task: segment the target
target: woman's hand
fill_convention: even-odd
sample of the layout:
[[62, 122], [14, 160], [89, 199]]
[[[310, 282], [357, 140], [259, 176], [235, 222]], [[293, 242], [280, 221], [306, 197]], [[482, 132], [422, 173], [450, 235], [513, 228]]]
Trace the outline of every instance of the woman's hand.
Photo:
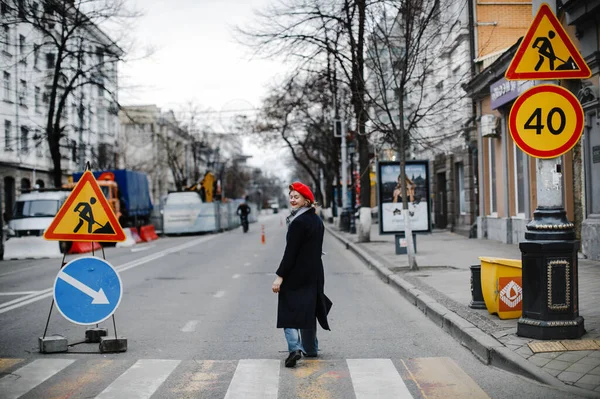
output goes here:
[[282, 284], [283, 280], [283, 278], [279, 276], [274, 280], [274, 281], [272, 285], [272, 291], [275, 293], [279, 293], [281, 284]]

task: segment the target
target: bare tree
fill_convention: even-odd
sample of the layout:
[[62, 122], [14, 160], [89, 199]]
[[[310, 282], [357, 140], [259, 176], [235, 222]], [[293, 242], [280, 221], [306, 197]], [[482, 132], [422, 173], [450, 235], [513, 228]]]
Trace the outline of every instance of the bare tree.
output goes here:
[[[332, 74], [335, 85], [344, 84], [349, 88], [355, 122], [359, 152], [359, 163], [361, 171], [361, 206], [370, 206], [369, 143], [366, 134], [365, 125], [368, 115], [365, 103], [364, 60], [365, 30], [365, 19], [367, 4], [365, 0], [286, 0], [268, 8], [263, 12], [258, 14], [258, 21], [255, 28], [245, 29], [237, 29], [243, 39], [247, 39], [246, 43], [260, 54], [267, 56], [282, 56], [293, 57], [298, 60], [297, 69], [311, 72], [322, 71], [325, 65]], [[339, 93], [333, 90], [333, 102], [340, 102]]]
[[198, 183], [207, 171], [202, 168], [207, 167], [215, 150], [214, 130], [212, 126], [212, 119], [213, 111], [201, 106], [191, 99], [183, 105], [177, 114], [177, 118], [180, 122], [182, 128], [188, 132], [190, 141], [190, 150], [192, 158], [192, 169], [190, 177], [194, 183]]
[[[41, 50], [46, 54], [45, 62], [49, 70], [46, 83], [47, 91], [43, 97], [47, 107], [47, 113], [44, 135], [48, 143], [53, 165], [53, 175], [54, 185], [58, 187], [62, 184], [62, 172], [61, 157], [66, 148], [73, 151], [65, 141], [67, 129], [82, 132], [82, 121], [85, 110], [82, 105], [82, 88], [92, 85], [107, 95], [112, 101], [112, 113], [116, 115], [118, 108], [116, 88], [117, 70], [117, 63], [123, 60], [124, 52], [121, 47], [107, 36], [99, 27], [110, 23], [139, 15], [124, 8], [125, 0], [73, 0], [69, 1], [51, 0], [40, 1], [26, 0], [14, 0], [9, 3], [12, 11], [5, 24], [28, 24], [33, 32], [40, 37], [41, 42], [34, 45], [32, 51], [37, 59]], [[66, 115], [69, 101], [75, 101], [80, 104], [77, 111], [79, 122], [77, 126], [68, 126]], [[84, 143], [79, 139], [80, 150]]]
[[450, 143], [456, 144], [456, 139], [462, 132], [457, 116], [463, 115], [471, 109], [460, 86], [470, 72], [469, 64], [460, 72], [465, 75], [450, 77], [446, 71], [452, 67], [442, 59], [446, 54], [440, 57], [441, 49], [451, 49], [461, 22], [466, 1], [414, 0], [399, 1], [381, 1], [371, 8], [367, 19], [371, 35], [367, 63], [370, 73], [368, 99], [373, 111], [370, 120], [373, 130], [378, 132], [386, 142], [392, 143], [400, 156], [401, 190], [410, 269], [417, 269], [412, 237], [411, 212], [408, 205], [405, 169], [407, 155], [412, 153], [442, 148]]
[[[337, 178], [340, 165], [339, 158], [339, 140], [334, 137], [332, 129], [334, 117], [332, 95], [326, 71], [320, 75], [303, 73], [289, 78], [284, 85], [278, 88], [274, 88], [264, 101], [258, 124], [254, 130], [265, 139], [275, 139], [284, 141], [297, 165], [303, 170], [303, 174], [313, 183], [317, 200], [322, 203], [327, 199], [326, 206], [330, 206], [333, 198], [333, 183]], [[328, 191], [326, 195], [321, 191], [319, 171], [322, 171]], [[348, 108], [349, 104], [338, 104], [342, 108]]]

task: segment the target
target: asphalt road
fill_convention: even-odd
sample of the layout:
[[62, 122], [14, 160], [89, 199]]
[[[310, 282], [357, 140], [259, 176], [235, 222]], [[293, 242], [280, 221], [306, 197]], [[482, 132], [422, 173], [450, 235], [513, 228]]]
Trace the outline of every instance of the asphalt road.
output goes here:
[[[53, 307], [47, 335], [63, 335], [72, 345], [68, 353], [39, 354], [38, 338], [43, 334], [52, 301], [52, 288], [60, 266], [61, 259], [10, 261], [0, 262], [0, 398], [80, 398], [89, 397], [118, 398], [276, 398], [502, 398], [570, 398], [569, 394], [483, 364], [466, 349], [434, 324], [365, 266], [332, 237], [325, 237], [326, 294], [335, 302], [330, 315], [331, 332], [318, 330], [320, 358], [301, 360], [294, 370], [285, 368], [282, 361], [288, 354], [282, 330], [275, 329], [277, 297], [270, 289], [285, 243], [284, 214], [261, 216], [246, 235], [240, 229], [217, 234], [165, 238], [130, 248], [107, 248], [106, 259], [119, 270], [125, 291], [115, 316], [118, 335], [128, 339], [128, 351], [116, 354], [99, 354], [97, 344], [76, 344], [84, 340], [86, 327], [69, 322]], [[112, 319], [100, 324], [114, 334]], [[261, 224], [264, 224], [266, 244], [261, 244]]]

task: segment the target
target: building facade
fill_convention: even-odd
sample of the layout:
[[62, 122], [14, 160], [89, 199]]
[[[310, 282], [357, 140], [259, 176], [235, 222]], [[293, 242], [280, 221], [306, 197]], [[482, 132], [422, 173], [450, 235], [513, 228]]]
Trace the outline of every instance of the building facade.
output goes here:
[[[1, 1], [0, 6], [0, 87], [0, 194], [5, 222], [10, 217], [15, 200], [22, 190], [38, 187], [51, 187], [55, 184], [52, 174], [53, 166], [46, 132], [49, 106], [49, 94], [52, 87], [58, 50], [45, 35], [31, 23], [24, 21], [23, 15], [35, 16], [43, 11], [35, 9], [20, 9], [11, 1]], [[72, 172], [81, 170], [88, 160], [95, 168], [115, 166], [116, 143], [119, 130], [116, 95], [118, 86], [118, 59], [123, 53], [109, 38], [94, 25], [88, 25], [78, 43], [87, 49], [85, 57], [81, 59], [65, 56], [63, 63], [63, 80], [83, 61], [87, 63], [88, 73], [73, 81], [73, 87], [65, 97], [60, 122], [62, 137], [60, 141], [61, 165], [65, 182]], [[57, 87], [58, 97], [65, 86], [64, 81], [60, 81]], [[96, 82], [92, 84], [85, 83], [92, 73]]]
[[[506, 81], [504, 75], [519, 45], [517, 37], [512, 46], [503, 53], [494, 57], [481, 72], [464, 87], [477, 103], [477, 113], [479, 138], [479, 167], [482, 172], [479, 186], [481, 211], [478, 220], [478, 237], [516, 244], [523, 241], [527, 223], [531, 220], [537, 204], [536, 159], [525, 154], [515, 145], [508, 128], [508, 120], [511, 108], [517, 97], [536, 83], [532, 81]], [[572, 150], [561, 156], [563, 185], [563, 200], [568, 219], [574, 222], [577, 236], [581, 241], [581, 251], [583, 255], [593, 259], [600, 259], [600, 223], [598, 194], [600, 190], [600, 155], [594, 164], [594, 148], [600, 154], [600, 132], [597, 115], [600, 60], [598, 28], [598, 13], [600, 2], [587, 2], [585, 7], [581, 2], [567, 2], [555, 13], [592, 71], [592, 78], [583, 80], [564, 80], [560, 83], [578, 97], [583, 107], [585, 115], [584, 131], [581, 139]], [[524, 35], [528, 26], [519, 35]]]
[[567, 29], [574, 39], [582, 56], [592, 72], [592, 76], [588, 79], [571, 83], [571, 89], [577, 96], [583, 108], [585, 117], [584, 130], [580, 143], [573, 150], [573, 163], [574, 175], [573, 182], [574, 202], [573, 207], [575, 224], [580, 228], [581, 250], [584, 256], [596, 260], [600, 259], [600, 0], [578, 1], [572, 0], [564, 2], [561, 10], [564, 14]]
[[192, 138], [185, 129], [181, 128], [172, 111], [163, 112], [157, 105], [141, 105], [139, 106], [123, 106], [119, 112], [121, 131], [119, 139], [119, 167], [144, 172], [149, 176], [153, 201], [156, 205], [160, 199], [170, 191], [174, 191], [195, 183], [192, 179], [193, 173]]

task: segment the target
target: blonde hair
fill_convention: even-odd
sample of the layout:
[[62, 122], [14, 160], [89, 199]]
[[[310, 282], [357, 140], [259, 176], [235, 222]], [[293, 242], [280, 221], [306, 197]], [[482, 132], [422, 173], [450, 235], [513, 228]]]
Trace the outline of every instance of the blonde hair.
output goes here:
[[319, 208], [319, 204], [316, 201], [314, 202], [311, 201], [296, 190], [292, 188], [292, 187], [290, 184], [288, 196], [292, 191], [298, 192], [298, 193], [305, 201], [305, 205], [302, 207], [312, 208], [310, 207], [317, 209], [318, 206]]

